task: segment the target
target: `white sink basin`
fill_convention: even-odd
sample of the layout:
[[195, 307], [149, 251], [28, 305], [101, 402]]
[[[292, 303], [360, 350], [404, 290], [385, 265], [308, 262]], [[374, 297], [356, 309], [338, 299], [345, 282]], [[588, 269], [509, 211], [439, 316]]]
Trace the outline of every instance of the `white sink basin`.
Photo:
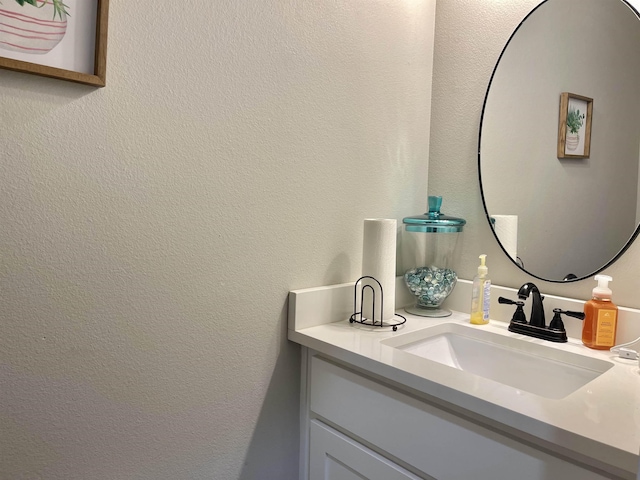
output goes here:
[[534, 394], [553, 399], [561, 399], [582, 387], [613, 367], [613, 363], [577, 354], [484, 330], [480, 327], [475, 327], [456, 324], [442, 324], [433, 327], [383, 340], [384, 344], [427, 359]]

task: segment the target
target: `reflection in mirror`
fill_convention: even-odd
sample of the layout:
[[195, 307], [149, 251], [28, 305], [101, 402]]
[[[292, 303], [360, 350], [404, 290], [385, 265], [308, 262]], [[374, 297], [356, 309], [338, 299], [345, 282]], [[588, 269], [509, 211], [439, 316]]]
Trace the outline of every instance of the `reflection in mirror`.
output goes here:
[[[535, 277], [552, 281], [579, 279], [593, 275], [617, 258], [634, 238], [639, 219], [640, 105], [640, 22], [635, 11], [624, 0], [546, 0], [528, 15], [511, 37], [498, 62], [486, 96], [480, 131], [479, 169], [484, 206], [496, 235], [505, 250], [520, 267]], [[588, 158], [558, 158], [560, 97], [563, 91], [593, 99], [590, 150]]]

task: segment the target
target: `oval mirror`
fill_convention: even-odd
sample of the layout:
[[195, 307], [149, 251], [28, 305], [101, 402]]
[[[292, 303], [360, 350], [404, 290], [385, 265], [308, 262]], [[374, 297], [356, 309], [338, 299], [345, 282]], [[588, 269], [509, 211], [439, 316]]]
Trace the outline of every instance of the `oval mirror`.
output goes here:
[[480, 127], [479, 150], [479, 176], [485, 212], [495, 235], [503, 249], [520, 268], [540, 279], [558, 282], [588, 278], [616, 260], [637, 236], [640, 213], [639, 203], [640, 123], [640, 21], [635, 7], [625, 0], [545, 0], [530, 13], [511, 36], [495, 67], [485, 99]]

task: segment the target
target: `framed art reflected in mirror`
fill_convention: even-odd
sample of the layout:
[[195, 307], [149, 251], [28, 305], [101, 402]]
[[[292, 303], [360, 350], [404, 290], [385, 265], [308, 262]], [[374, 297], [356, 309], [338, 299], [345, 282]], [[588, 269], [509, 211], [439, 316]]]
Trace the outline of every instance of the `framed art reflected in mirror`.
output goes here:
[[591, 132], [593, 108], [593, 99], [583, 96], [566, 92], [562, 92], [560, 99], [559, 125], [558, 138], [558, 158], [589, 158], [591, 142]]

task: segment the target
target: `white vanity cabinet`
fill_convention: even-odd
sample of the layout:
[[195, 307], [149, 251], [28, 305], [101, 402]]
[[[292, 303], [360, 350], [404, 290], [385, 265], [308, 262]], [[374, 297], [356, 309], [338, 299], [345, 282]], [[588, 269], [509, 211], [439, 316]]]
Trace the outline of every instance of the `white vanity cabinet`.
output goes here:
[[551, 446], [547, 450], [500, 431], [499, 426], [470, 419], [429, 402], [424, 398], [343, 364], [303, 347], [302, 444], [301, 480], [399, 479], [478, 480], [588, 480], [621, 478], [598, 471], [575, 460], [556, 455]]

